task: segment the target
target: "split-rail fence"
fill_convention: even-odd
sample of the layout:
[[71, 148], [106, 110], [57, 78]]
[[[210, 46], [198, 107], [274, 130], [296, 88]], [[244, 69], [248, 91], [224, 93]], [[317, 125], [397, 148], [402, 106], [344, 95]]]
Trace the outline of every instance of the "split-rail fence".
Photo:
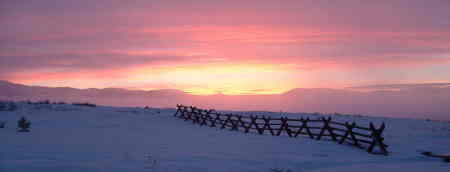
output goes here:
[[[247, 133], [252, 132], [256, 132], [261, 135], [267, 133], [267, 132], [274, 136], [279, 136], [283, 133], [290, 137], [297, 137], [300, 135], [305, 135], [312, 139], [320, 140], [326, 137], [340, 144], [347, 143], [358, 148], [365, 149], [370, 153], [377, 154], [388, 155], [387, 147], [389, 146], [384, 143], [384, 138], [382, 135], [386, 125], [383, 122], [378, 128], [371, 122], [368, 127], [359, 126], [354, 122], [350, 123], [346, 122], [345, 123], [333, 121], [331, 117], [326, 118], [310, 119], [310, 117], [294, 119], [286, 117], [276, 117], [251, 115], [247, 116], [239, 115], [236, 114], [220, 113], [212, 109], [208, 110], [199, 108], [192, 106], [177, 105], [177, 110], [174, 116], [192, 122], [201, 126], [218, 127], [221, 129], [229, 129], [233, 131], [241, 131]], [[379, 147], [379, 151], [374, 151], [375, 147]]]

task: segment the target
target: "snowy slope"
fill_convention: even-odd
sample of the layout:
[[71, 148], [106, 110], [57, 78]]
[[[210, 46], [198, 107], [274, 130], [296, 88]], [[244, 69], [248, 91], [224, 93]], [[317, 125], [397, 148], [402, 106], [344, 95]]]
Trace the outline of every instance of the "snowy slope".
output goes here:
[[[198, 126], [173, 117], [174, 109], [154, 109], [107, 107], [97, 107], [93, 108], [69, 105], [30, 105], [22, 103], [16, 111], [0, 111], [0, 121], [7, 121], [6, 128], [0, 129], [0, 172], [18, 172], [41, 171], [49, 172], [70, 171], [78, 172], [103, 171], [107, 172], [138, 171], [147, 171], [172, 172], [176, 171], [193, 172], [209, 171], [220, 172], [269, 172], [275, 169], [296, 172], [315, 171], [381, 171], [385, 172], [402, 170], [415, 171], [450, 171], [450, 164], [434, 158], [421, 156], [419, 152], [423, 150], [446, 154], [450, 153], [450, 123], [419, 120], [345, 116], [334, 117], [342, 121], [356, 121], [362, 124], [372, 121], [378, 123], [384, 122], [388, 125], [385, 132], [386, 142], [389, 146], [390, 156], [372, 155], [363, 150], [333, 142], [312, 140], [306, 137], [293, 138], [243, 133]], [[16, 122], [22, 116], [26, 116], [32, 123], [31, 133], [16, 133]]]

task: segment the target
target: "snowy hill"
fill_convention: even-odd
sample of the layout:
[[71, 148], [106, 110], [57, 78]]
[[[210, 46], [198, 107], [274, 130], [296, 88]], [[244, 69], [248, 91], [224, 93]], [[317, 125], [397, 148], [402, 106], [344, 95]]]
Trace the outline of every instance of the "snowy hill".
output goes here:
[[[390, 156], [385, 156], [369, 154], [363, 150], [344, 145], [339, 145], [332, 142], [312, 140], [305, 137], [291, 138], [286, 136], [276, 137], [251, 133], [247, 134], [194, 125], [172, 116], [175, 109], [157, 109], [77, 106], [65, 104], [59, 105], [46, 104], [34, 105], [19, 103], [16, 111], [0, 111], [0, 121], [6, 121], [6, 128], [0, 128], [0, 172], [59, 171], [106, 171], [110, 172], [135, 171], [147, 171], [170, 172], [174, 171], [195, 172], [207, 171], [222, 172], [255, 172], [290, 171], [294, 172], [345, 171], [396, 171], [400, 170], [415, 171], [448, 171], [450, 164], [437, 159], [421, 155], [420, 151], [431, 151], [437, 153], [450, 154], [450, 123], [420, 120], [348, 116], [337, 116], [333, 118], [342, 121], [356, 121], [363, 124], [370, 121], [377, 123], [384, 122], [388, 125], [384, 135], [389, 146]], [[16, 132], [17, 121], [22, 115], [31, 121], [31, 132], [27, 133]]]

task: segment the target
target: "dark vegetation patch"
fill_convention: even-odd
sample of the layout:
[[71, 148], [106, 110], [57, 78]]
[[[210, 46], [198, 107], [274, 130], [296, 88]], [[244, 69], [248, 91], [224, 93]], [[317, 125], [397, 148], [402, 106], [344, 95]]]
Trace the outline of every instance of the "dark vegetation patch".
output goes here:
[[97, 105], [95, 104], [89, 103], [85, 102], [87, 103], [72, 103], [72, 105], [79, 106], [93, 107], [97, 107]]
[[18, 109], [18, 106], [13, 102], [0, 102], [0, 111], [14, 111]]

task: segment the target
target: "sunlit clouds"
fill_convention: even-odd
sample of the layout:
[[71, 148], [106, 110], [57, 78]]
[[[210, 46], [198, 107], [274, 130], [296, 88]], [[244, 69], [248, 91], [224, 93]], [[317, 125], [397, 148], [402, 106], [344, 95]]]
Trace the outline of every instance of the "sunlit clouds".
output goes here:
[[[138, 72], [140, 74], [134, 76], [131, 80], [142, 81], [144, 84], [150, 77], [154, 80], [158, 80], [163, 83], [171, 83], [172, 85], [182, 89], [189, 93], [196, 94], [215, 94], [219, 93], [224, 94], [276, 94], [284, 92], [296, 87], [296, 83], [289, 78], [298, 77], [302, 77], [293, 71], [289, 71], [280, 66], [272, 65], [262, 65], [250, 64], [246, 65], [236, 64], [225, 65], [221, 64], [219, 65], [212, 65], [204, 66], [200, 65], [196, 66], [181, 66], [173, 68], [164, 69], [155, 75], [152, 68], [142, 70]], [[140, 89], [150, 89], [144, 86]]]
[[158, 89], [177, 89], [193, 94], [279, 94], [294, 88], [311, 88], [315, 87], [344, 88], [359, 85], [438, 82], [450, 82], [450, 76], [441, 73], [450, 73], [450, 4], [446, 1], [435, 1], [403, 0], [364, 2], [351, 0], [343, 2], [317, 1], [207, 1], [203, 0], [189, 1], [115, 1], [57, 1], [44, 0], [37, 2], [18, 1], [0, 2], [0, 24], [4, 27], [0, 34], [0, 79], [26, 84], [49, 86], [85, 88], [99, 88], [116, 87], [147, 90]]

